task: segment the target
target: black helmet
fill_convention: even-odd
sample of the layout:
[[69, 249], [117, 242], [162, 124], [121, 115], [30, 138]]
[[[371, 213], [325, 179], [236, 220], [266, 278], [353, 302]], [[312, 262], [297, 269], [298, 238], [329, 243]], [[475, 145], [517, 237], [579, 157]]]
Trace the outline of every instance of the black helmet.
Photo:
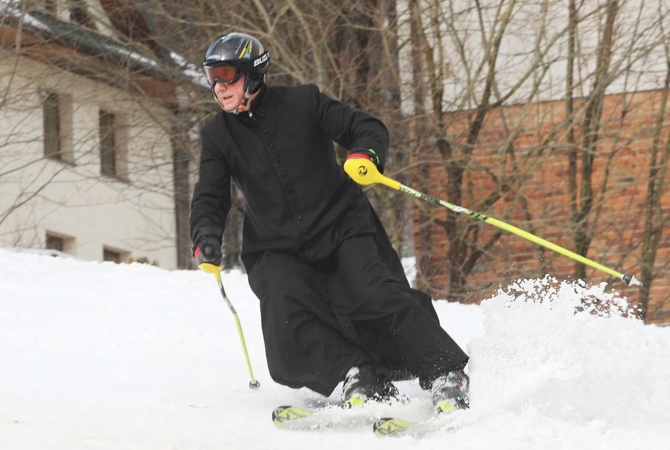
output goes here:
[[233, 83], [239, 79], [241, 75], [247, 75], [244, 88], [247, 97], [259, 90], [266, 78], [270, 59], [270, 55], [256, 38], [243, 33], [230, 33], [213, 41], [205, 55], [204, 68], [208, 81], [213, 88], [216, 82], [227, 84]]

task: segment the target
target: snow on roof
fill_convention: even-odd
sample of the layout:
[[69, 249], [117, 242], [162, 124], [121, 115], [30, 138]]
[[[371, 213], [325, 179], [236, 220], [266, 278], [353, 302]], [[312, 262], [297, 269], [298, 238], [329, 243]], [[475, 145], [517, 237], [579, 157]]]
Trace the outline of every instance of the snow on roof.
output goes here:
[[76, 24], [59, 20], [51, 14], [40, 11], [22, 11], [20, 2], [13, 0], [0, 0], [0, 15], [23, 25], [25, 30], [54, 40], [66, 46], [93, 56], [103, 56], [114, 59], [118, 65], [131, 65], [150, 76], [164, 80], [170, 77], [186, 78], [196, 85], [208, 87], [204, 74], [201, 70], [181, 56], [170, 50], [165, 53], [168, 57], [161, 59], [153, 55], [149, 55], [136, 45], [132, 43], [123, 43]]

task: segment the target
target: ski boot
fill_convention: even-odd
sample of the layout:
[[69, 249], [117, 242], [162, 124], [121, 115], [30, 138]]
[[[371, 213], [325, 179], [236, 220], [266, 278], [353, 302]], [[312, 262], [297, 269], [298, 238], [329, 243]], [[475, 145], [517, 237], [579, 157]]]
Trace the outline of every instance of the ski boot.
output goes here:
[[382, 402], [387, 401], [398, 397], [398, 390], [391, 382], [384, 377], [377, 374], [373, 366], [369, 365], [364, 365], [360, 367], [352, 367], [346, 375], [343, 385], [342, 395], [343, 407], [347, 408], [363, 406], [367, 401]]
[[456, 370], [444, 375], [440, 376], [434, 380], [431, 386], [432, 401], [434, 406], [434, 411], [436, 414], [449, 413], [458, 409], [467, 409], [469, 405], [468, 390], [469, 392], [469, 377], [461, 370]]

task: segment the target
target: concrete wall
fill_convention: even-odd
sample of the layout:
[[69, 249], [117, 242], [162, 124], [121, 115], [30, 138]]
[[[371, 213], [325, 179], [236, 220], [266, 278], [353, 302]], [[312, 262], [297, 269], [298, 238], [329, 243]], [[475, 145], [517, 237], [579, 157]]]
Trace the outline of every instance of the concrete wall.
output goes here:
[[[102, 260], [104, 248], [120, 253], [125, 258], [144, 258], [166, 268], [176, 267], [175, 230], [171, 152], [168, 130], [162, 128], [168, 113], [136, 95], [130, 95], [103, 82], [98, 82], [0, 50], [0, 247], [22, 247], [43, 248], [47, 234], [68, 238], [66, 252], [85, 259]], [[42, 96], [43, 91], [55, 92], [69, 100], [64, 112], [71, 120], [63, 128], [66, 135], [64, 161], [44, 158]], [[118, 138], [126, 154], [119, 166], [119, 177], [108, 177], [100, 175], [99, 110], [113, 112], [125, 126]]]

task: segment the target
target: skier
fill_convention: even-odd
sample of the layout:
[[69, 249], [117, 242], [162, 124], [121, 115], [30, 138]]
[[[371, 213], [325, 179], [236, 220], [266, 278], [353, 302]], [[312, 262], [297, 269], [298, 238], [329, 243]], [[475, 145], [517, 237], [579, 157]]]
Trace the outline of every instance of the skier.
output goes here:
[[349, 407], [372, 401], [385, 401], [399, 395], [392, 381], [417, 376], [423, 389], [430, 389], [437, 413], [468, 407], [468, 376], [463, 372], [469, 358], [440, 325], [429, 295], [410, 287], [400, 262], [379, 219], [359, 186], [346, 176], [336, 161], [333, 141], [349, 150], [347, 158], [368, 158], [382, 171], [389, 146], [388, 128], [376, 118], [328, 97], [315, 85], [269, 86], [265, 83], [271, 56], [256, 38], [242, 33], [230, 33], [214, 41], [205, 54], [204, 68], [213, 96], [222, 109], [201, 131], [202, 144], [199, 178], [193, 193], [190, 225], [195, 261], [221, 265], [222, 234], [231, 204], [230, 182], [236, 182], [246, 199], [242, 257], [251, 288], [260, 301], [263, 334], [269, 371], [275, 382], [294, 388], [306, 387], [328, 397], [342, 381], [342, 402]]

